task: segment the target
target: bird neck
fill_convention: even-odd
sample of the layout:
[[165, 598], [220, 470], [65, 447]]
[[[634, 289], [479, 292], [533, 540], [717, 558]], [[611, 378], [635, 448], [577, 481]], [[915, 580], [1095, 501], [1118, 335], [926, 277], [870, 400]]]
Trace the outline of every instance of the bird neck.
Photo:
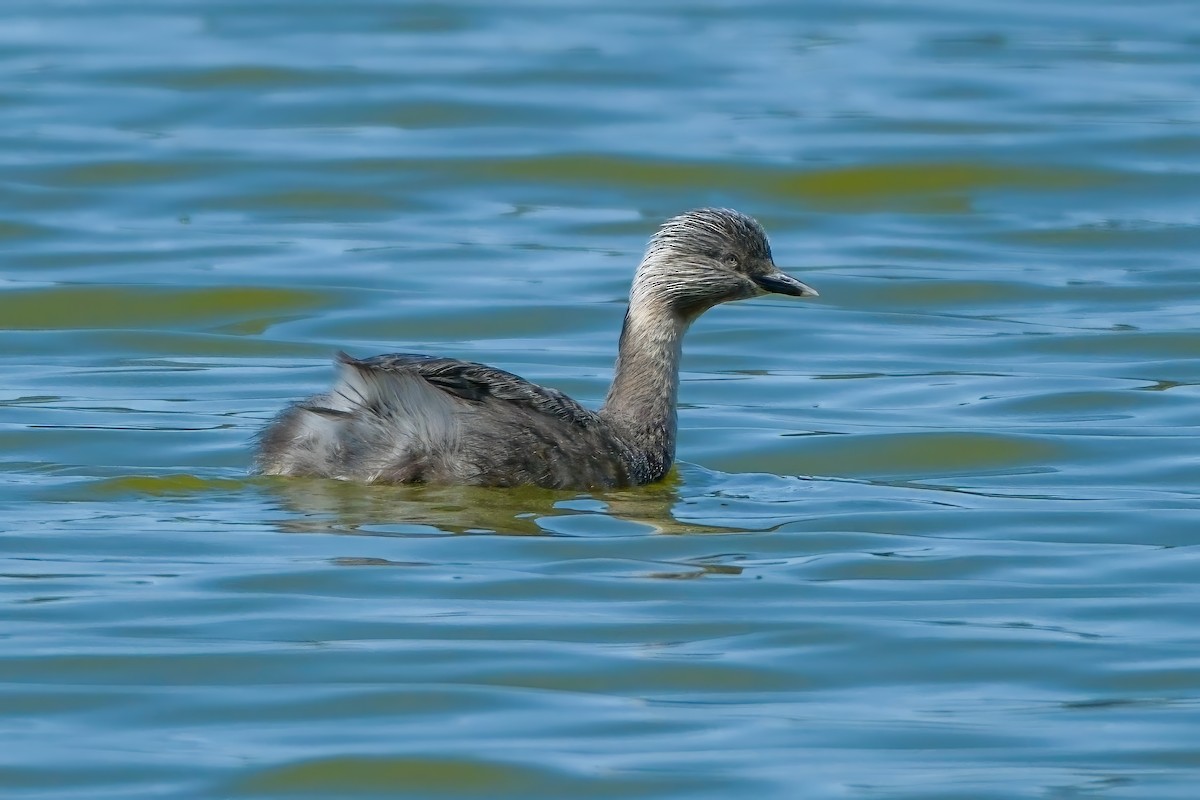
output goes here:
[[659, 304], [641, 298], [635, 293], [626, 314], [621, 334], [613, 381], [601, 412], [631, 448], [639, 471], [646, 471], [645, 480], [655, 480], [665, 475], [674, 460], [677, 428], [677, 401], [682, 338], [691, 322]]

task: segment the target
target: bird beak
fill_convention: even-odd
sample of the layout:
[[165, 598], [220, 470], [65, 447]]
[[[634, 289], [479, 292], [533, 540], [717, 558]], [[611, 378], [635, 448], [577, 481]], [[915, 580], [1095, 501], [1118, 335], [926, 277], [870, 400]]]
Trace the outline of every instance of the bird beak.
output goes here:
[[818, 297], [819, 293], [816, 290], [795, 278], [781, 271], [777, 270], [768, 274], [751, 277], [753, 281], [766, 292], [802, 297]]

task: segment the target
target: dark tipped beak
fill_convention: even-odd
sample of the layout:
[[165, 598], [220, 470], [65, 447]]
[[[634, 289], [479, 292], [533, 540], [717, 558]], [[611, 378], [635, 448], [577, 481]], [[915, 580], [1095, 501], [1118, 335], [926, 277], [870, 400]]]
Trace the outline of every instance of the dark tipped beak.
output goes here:
[[755, 276], [751, 279], [765, 291], [775, 293], [800, 297], [818, 297], [819, 293], [811, 287], [791, 276], [781, 271], [776, 271], [765, 275]]

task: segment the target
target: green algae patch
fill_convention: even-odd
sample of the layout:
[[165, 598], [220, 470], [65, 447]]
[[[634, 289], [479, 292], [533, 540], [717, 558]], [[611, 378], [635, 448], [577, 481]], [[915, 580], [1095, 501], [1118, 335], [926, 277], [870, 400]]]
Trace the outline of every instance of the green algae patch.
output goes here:
[[11, 291], [0, 294], [0, 327], [10, 330], [42, 330], [167, 328], [192, 330], [221, 328], [237, 323], [255, 330], [262, 328], [254, 323], [311, 310], [323, 306], [326, 300], [315, 292], [284, 288], [236, 287], [186, 289], [151, 286], [81, 286], [75, 285]]

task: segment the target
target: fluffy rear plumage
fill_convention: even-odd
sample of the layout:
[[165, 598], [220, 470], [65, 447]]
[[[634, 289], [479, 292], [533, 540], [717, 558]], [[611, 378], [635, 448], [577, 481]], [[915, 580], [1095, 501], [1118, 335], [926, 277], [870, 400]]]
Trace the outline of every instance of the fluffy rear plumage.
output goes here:
[[403, 482], [423, 480], [431, 454], [456, 451], [460, 425], [453, 399], [421, 377], [420, 370], [399, 368], [384, 372], [343, 353], [338, 356], [339, 378], [329, 393], [313, 397], [289, 407], [263, 434], [260, 449], [259, 470], [268, 474], [323, 476], [368, 482], [380, 481]]

